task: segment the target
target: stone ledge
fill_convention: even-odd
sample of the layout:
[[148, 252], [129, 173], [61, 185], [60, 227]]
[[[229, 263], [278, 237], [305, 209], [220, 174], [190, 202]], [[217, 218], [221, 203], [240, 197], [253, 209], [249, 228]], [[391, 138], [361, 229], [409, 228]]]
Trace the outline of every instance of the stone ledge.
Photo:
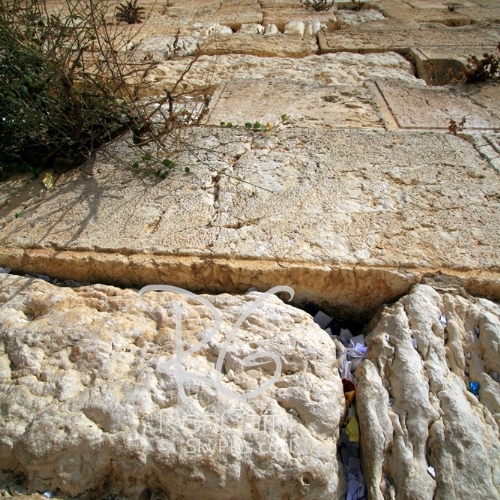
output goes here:
[[274, 261], [208, 257], [137, 254], [126, 255], [112, 252], [92, 252], [10, 248], [0, 247], [0, 263], [19, 273], [28, 274], [44, 274], [55, 278], [140, 288], [151, 284], [168, 284], [201, 293], [243, 293], [253, 286], [264, 292], [276, 285], [287, 285], [295, 290], [294, 304], [302, 305], [310, 301], [341, 319], [356, 317], [357, 322], [366, 320], [385, 304], [393, 301], [409, 291], [412, 285], [420, 283], [433, 276], [444, 276], [459, 282], [466, 292], [494, 300], [500, 300], [500, 269], [461, 271], [441, 268], [437, 269], [419, 267], [413, 269], [392, 267], [319, 265], [309, 262]]

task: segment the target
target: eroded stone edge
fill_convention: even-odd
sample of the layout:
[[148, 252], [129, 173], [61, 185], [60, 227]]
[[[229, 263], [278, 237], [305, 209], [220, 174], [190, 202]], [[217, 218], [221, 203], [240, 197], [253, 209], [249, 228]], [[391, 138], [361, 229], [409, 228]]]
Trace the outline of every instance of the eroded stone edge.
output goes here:
[[494, 300], [500, 300], [500, 271], [492, 269], [460, 271], [455, 269], [435, 268], [400, 268], [393, 266], [380, 267], [356, 265], [350, 266], [294, 262], [214, 257], [141, 254], [123, 254], [115, 252], [71, 251], [60, 251], [52, 249], [28, 249], [0, 247], [0, 264], [19, 274], [44, 274], [55, 278], [139, 288], [143, 286], [157, 284], [168, 284], [201, 293], [242, 293], [252, 287], [265, 291], [277, 285], [290, 285], [295, 291], [294, 304], [302, 304], [310, 301], [341, 318], [356, 316], [358, 320], [368, 319], [382, 306], [397, 299], [409, 291], [411, 286], [435, 275], [448, 276], [459, 282], [464, 292]]

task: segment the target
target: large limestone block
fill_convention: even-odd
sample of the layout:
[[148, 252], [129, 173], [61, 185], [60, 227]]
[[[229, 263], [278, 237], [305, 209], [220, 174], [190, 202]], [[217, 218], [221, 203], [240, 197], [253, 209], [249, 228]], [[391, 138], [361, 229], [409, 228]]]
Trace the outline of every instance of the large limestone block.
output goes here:
[[411, 50], [411, 58], [415, 63], [416, 69], [419, 77], [425, 80], [428, 85], [445, 85], [453, 81], [461, 78], [462, 72], [466, 67], [468, 57], [473, 56], [481, 59], [485, 53], [495, 54], [496, 50], [494, 46], [489, 47], [443, 46], [425, 46], [423, 47], [417, 47]]
[[412, 21], [404, 21], [390, 19], [383, 21], [361, 24], [357, 26], [331, 32], [319, 32], [318, 37], [321, 53], [348, 51], [365, 53], [391, 50], [401, 52], [413, 47], [429, 45], [429, 41], [432, 40], [432, 45], [441, 46], [462, 46], [474, 48], [496, 46], [500, 39], [500, 33], [495, 30], [482, 27], [470, 26], [452, 28], [441, 24], [423, 23]]
[[[405, 2], [394, 0], [382, 0], [382, 9], [385, 14], [392, 19], [409, 20], [420, 22], [429, 22], [440, 23], [449, 26], [465, 26], [472, 23], [472, 19], [463, 12], [464, 5], [470, 6], [478, 8], [477, 4], [467, 1], [460, 1], [456, 2], [435, 0], [410, 0]], [[450, 10], [448, 6], [454, 6]]]
[[[197, 147], [175, 158], [180, 168], [163, 181], [139, 176], [126, 167], [142, 155], [119, 143], [97, 159], [92, 176], [76, 172], [62, 176], [44, 199], [34, 200], [14, 218], [18, 210], [11, 204], [12, 218], [0, 232], [0, 264], [25, 272], [37, 272], [67, 279], [139, 285], [161, 282], [198, 290], [223, 291], [242, 291], [253, 285], [263, 290], [282, 282], [295, 288], [297, 300], [316, 300], [349, 312], [363, 314], [400, 295], [425, 274], [440, 271], [463, 278], [465, 287], [500, 298], [497, 269], [500, 261], [499, 200], [500, 181], [497, 173], [468, 142], [449, 134], [339, 130], [278, 129], [270, 133], [254, 133], [241, 129], [201, 128], [183, 136], [183, 141]], [[192, 171], [184, 174], [185, 165]]]
[[500, 13], [500, 8], [497, 2], [484, 2], [478, 1], [474, 2], [467, 0], [461, 0], [454, 2], [443, 0], [410, 0], [406, 2], [413, 8], [412, 12], [408, 18], [420, 21], [435, 22], [441, 22], [449, 26], [457, 26], [469, 24], [473, 22], [487, 22], [491, 23], [498, 22]]
[[496, 6], [491, 8], [473, 7], [464, 8], [459, 11], [462, 15], [466, 16], [474, 22], [493, 23], [500, 23], [500, 6], [496, 5]]
[[461, 85], [441, 87], [431, 87], [402, 85], [397, 82], [385, 81], [378, 81], [377, 85], [400, 128], [428, 129], [433, 128], [447, 130], [452, 118], [458, 123], [462, 117], [466, 118], [466, 129], [477, 130], [488, 129], [492, 130], [500, 128], [500, 85], [493, 83], [474, 85]]
[[329, 86], [273, 79], [264, 79], [260, 80], [238, 80], [222, 85], [211, 101], [207, 124], [216, 126], [222, 121], [243, 125], [247, 122], [253, 123], [257, 121], [273, 125], [286, 109], [287, 123], [294, 127], [319, 128], [356, 128], [383, 129], [382, 121], [376, 110], [375, 97], [369, 89], [350, 86]]
[[[333, 85], [342, 84], [362, 84], [365, 80], [375, 78], [390, 78], [412, 82], [416, 81], [411, 63], [397, 53], [390, 52], [379, 54], [364, 54], [342, 53], [308, 56], [301, 58], [262, 57], [231, 54], [219, 56], [201, 56], [192, 66], [184, 81], [192, 88], [201, 89], [220, 84], [224, 81], [238, 79], [283, 78], [296, 81]], [[159, 89], [172, 88], [186, 69], [188, 62], [184, 60], [165, 61], [150, 73], [150, 84]], [[273, 40], [278, 37], [272, 36], [267, 38]]]
[[303, 38], [294, 36], [281, 35], [277, 35], [270, 37], [257, 34], [235, 33], [232, 35], [219, 35], [208, 40], [206, 44], [201, 47], [201, 54], [206, 55], [216, 55], [237, 54], [252, 55], [262, 57], [285, 57], [300, 58], [317, 53], [318, 47], [314, 37], [307, 37]]
[[[337, 461], [336, 448], [339, 424], [346, 408], [337, 368], [334, 344], [306, 313], [255, 292], [238, 298], [230, 295], [190, 297], [174, 292], [149, 292], [140, 296], [134, 291], [99, 285], [74, 289], [56, 287], [40, 280], [0, 274], [0, 411], [0, 468], [22, 472], [29, 491], [55, 491], [68, 496], [146, 498], [162, 493], [171, 499], [253, 499], [257, 498], [324, 499], [340, 498], [345, 492], [344, 471]], [[220, 387], [215, 384], [218, 359], [222, 362]], [[232, 331], [239, 320], [241, 325], [238, 331]], [[245, 319], [252, 305], [257, 308]]]
[[[428, 285], [415, 286], [410, 294], [386, 309], [372, 325], [372, 331], [366, 339], [368, 347], [367, 359], [357, 370], [357, 411], [361, 429], [364, 472], [371, 498], [463, 499], [472, 497], [500, 499], [500, 457], [499, 422], [500, 396], [498, 378], [500, 367], [500, 306], [486, 300], [463, 296], [455, 290], [440, 294]], [[478, 397], [468, 391], [469, 382], [480, 382]]]
[[448, 10], [448, 6], [452, 5], [454, 9], [460, 10], [464, 7], [477, 7], [477, 3], [473, 2], [469, 0], [459, 0], [456, 2], [450, 2], [447, 0], [406, 0], [405, 3], [406, 3], [415, 9], [433, 10], [436, 9], [444, 10]]

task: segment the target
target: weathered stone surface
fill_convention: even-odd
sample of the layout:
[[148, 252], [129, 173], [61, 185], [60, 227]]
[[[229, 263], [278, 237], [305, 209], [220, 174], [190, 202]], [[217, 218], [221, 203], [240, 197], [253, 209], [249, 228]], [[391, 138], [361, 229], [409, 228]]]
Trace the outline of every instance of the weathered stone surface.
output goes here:
[[[382, 0], [377, 6], [389, 18], [403, 21], [430, 22], [443, 24], [450, 27], [466, 26], [476, 22], [494, 22], [495, 9], [491, 7], [487, 10], [479, 6], [479, 2], [461, 1], [437, 1], [417, 0], [413, 1], [393, 0]], [[490, 18], [485, 14], [490, 12]]]
[[[387, 78], [394, 78], [414, 83], [416, 81], [412, 66], [405, 58], [395, 53], [389, 52], [381, 54], [366, 54], [340, 53], [296, 58], [260, 57], [231, 54], [220, 56], [202, 56], [194, 63], [185, 79], [190, 88], [202, 89], [214, 85], [218, 85], [223, 81], [245, 78], [259, 79], [266, 78], [284, 78], [296, 81], [333, 85], [342, 84], [362, 84], [366, 79]], [[150, 81], [157, 89], [171, 88], [186, 69], [188, 62], [181, 59], [164, 62], [151, 72]], [[273, 35], [264, 37], [270, 43], [277, 37]]]
[[229, 26], [235, 31], [239, 29], [241, 25], [251, 23], [262, 24], [263, 18], [263, 14], [260, 10], [260, 5], [256, 3], [252, 6], [240, 5], [232, 5], [222, 6], [217, 12], [217, 16], [221, 24]]
[[489, 134], [469, 134], [473, 144], [483, 157], [487, 158], [494, 169], [500, 173], [500, 134], [487, 133]]
[[[339, 499], [345, 491], [345, 476], [336, 459], [338, 428], [346, 407], [336, 365], [334, 344], [306, 313], [283, 304], [277, 297], [269, 297], [243, 323], [235, 338], [230, 340], [231, 330], [247, 309], [262, 295], [256, 292], [239, 298], [228, 295], [203, 297], [214, 307], [210, 309], [196, 298], [163, 292], [149, 292], [139, 298], [136, 292], [99, 285], [74, 289], [56, 287], [39, 280], [0, 274], [0, 374], [2, 418], [0, 422], [0, 468], [24, 474], [28, 491], [58, 491], [65, 495], [93, 498], [110, 494], [131, 498], [142, 498], [162, 492], [172, 500], [206, 498], [269, 499], [285, 494], [289, 499]], [[167, 366], [176, 359], [175, 302], [182, 312], [182, 352], [192, 349], [183, 360], [184, 388], [179, 390], [179, 376]], [[245, 368], [245, 357], [264, 350], [281, 360], [283, 370], [277, 371], [269, 354], [260, 356], [265, 362]], [[216, 364], [219, 355], [224, 357], [222, 381], [229, 395], [214, 386]], [[259, 395], [240, 401], [231, 398], [231, 393], [251, 395], [269, 379], [272, 384]], [[215, 312], [222, 320], [212, 339], [206, 337], [214, 327]], [[231, 341], [224, 356], [224, 342]], [[279, 373], [274, 385], [270, 377]], [[185, 390], [185, 402], [179, 395]]]
[[349, 51], [363, 53], [386, 51], [404, 51], [417, 46], [427, 46], [432, 39], [432, 45], [443, 46], [464, 46], [473, 50], [482, 47], [496, 46], [500, 39], [500, 34], [494, 29], [481, 28], [470, 26], [451, 28], [441, 24], [421, 23], [413, 21], [404, 21], [389, 19], [379, 22], [365, 23], [341, 30], [326, 33], [320, 32], [318, 36], [321, 53]]
[[290, 21], [285, 24], [284, 31], [286, 35], [293, 35], [302, 37], [304, 35], [305, 29], [305, 24], [301, 21]]
[[357, 11], [345, 10], [340, 10], [335, 13], [339, 26], [351, 26], [360, 24], [366, 22], [380, 21], [385, 19], [385, 17], [380, 11], [373, 9], [365, 9]]
[[500, 8], [497, 4], [496, 8], [492, 8], [472, 7], [464, 8], [459, 11], [460, 13], [469, 18], [474, 22], [495, 23], [500, 22]]
[[289, 57], [298, 58], [315, 54], [318, 50], [316, 40], [312, 37], [301, 38], [296, 36], [290, 36], [282, 34], [269, 37], [257, 34], [235, 33], [232, 35], [222, 35], [209, 39], [206, 44], [201, 47], [201, 53], [204, 55], [217, 55], [238, 54], [253, 55], [261, 57]]
[[276, 25], [281, 32], [283, 32], [287, 23], [294, 21], [306, 23], [312, 21], [318, 21], [326, 25], [330, 29], [335, 29], [337, 26], [336, 12], [332, 11], [324, 11], [316, 12], [313, 10], [298, 9], [294, 8], [290, 9], [279, 8], [277, 9], [266, 9], [264, 13], [263, 20], [264, 24], [270, 23]]
[[[473, 495], [479, 498], [500, 499], [500, 443], [499, 439], [500, 409], [500, 385], [497, 380], [500, 369], [500, 306], [489, 301], [463, 297], [453, 291], [440, 295], [430, 286], [416, 286], [410, 294], [383, 312], [367, 338], [368, 358], [356, 371], [358, 382], [356, 395], [358, 416], [361, 430], [364, 472], [371, 498], [464, 499]], [[467, 391], [469, 382], [480, 382], [478, 398]], [[435, 469], [435, 480], [428, 472], [429, 465]]]
[[261, 0], [262, 8], [266, 11], [273, 8], [296, 8], [303, 9], [303, 5], [301, 0]]
[[454, 47], [435, 47], [417, 47], [411, 50], [411, 58], [415, 63], [418, 75], [430, 85], [445, 85], [456, 80], [460, 80], [463, 72], [466, 66], [468, 56], [475, 56], [480, 60], [485, 53], [495, 54], [497, 47], [462, 47], [458, 46]]
[[[198, 291], [242, 292], [254, 285], [262, 291], [282, 282], [296, 289], [294, 303], [314, 302], [341, 322], [344, 316], [359, 323], [386, 302], [400, 299], [415, 282], [431, 283], [440, 293], [421, 285], [371, 322], [368, 359], [358, 370], [358, 413], [361, 421], [365, 479], [372, 499], [499, 499], [499, 307], [465, 292], [500, 299], [499, 260], [500, 102], [495, 84], [432, 90], [415, 78], [411, 61], [428, 84], [449, 84], [449, 68], [458, 76], [469, 54], [495, 53], [500, 36], [498, 0], [382, 0], [365, 5], [339, 0], [329, 12], [314, 12], [295, 0], [139, 0], [154, 12], [143, 24], [117, 26], [110, 10], [108, 30], [125, 30], [120, 39], [131, 59], [161, 62], [149, 76], [152, 88], [141, 90], [141, 96], [170, 90], [192, 59], [197, 45], [210, 38], [209, 52], [195, 63], [186, 81], [206, 102], [214, 90], [208, 126], [179, 135], [168, 150], [179, 167], [162, 182], [124, 170], [144, 153], [119, 142], [79, 172], [64, 174], [48, 192], [41, 180], [13, 179], [0, 187], [0, 264], [24, 273], [43, 273], [62, 278], [136, 286], [162, 282]], [[287, 369], [266, 393], [239, 405], [264, 424], [263, 412], [269, 410], [293, 419], [291, 430], [248, 432], [244, 417], [230, 433], [216, 422], [200, 432], [195, 417], [213, 412], [217, 417], [237, 406], [211, 384], [191, 379], [185, 383], [190, 404], [182, 414], [176, 414], [178, 388], [171, 373], [162, 373], [160, 359], [176, 354], [172, 294], [147, 294], [139, 300], [134, 291], [99, 286], [68, 290], [14, 276], [0, 278], [0, 466], [25, 473], [28, 482], [0, 470], [0, 496], [26, 497], [27, 488], [74, 494], [86, 499], [261, 498], [335, 499], [345, 491], [345, 477], [336, 460], [336, 436], [343, 409], [332, 343], [306, 316], [271, 299], [246, 321], [226, 357], [224, 383], [236, 390], [249, 391], [272, 377], [272, 362], [245, 370], [241, 360], [260, 346], [276, 352]], [[186, 360], [186, 374], [213, 375], [220, 348], [244, 305], [257, 297], [207, 297], [224, 316], [218, 336]], [[194, 299], [180, 298], [184, 322], [181, 350], [198, 342], [212, 324], [211, 313]], [[283, 112], [292, 115], [286, 126], [265, 134], [218, 128], [217, 121], [276, 121]], [[466, 114], [466, 136], [444, 134], [451, 117], [458, 121]], [[248, 446], [249, 453], [218, 448], [219, 434]], [[303, 23], [305, 39], [280, 33], [289, 22]], [[363, 128], [381, 125], [391, 131], [323, 130], [324, 126]], [[206, 446], [193, 455], [185, 440], [201, 435]], [[466, 391], [468, 381], [480, 382], [479, 398]], [[431, 132], [411, 131], [399, 127], [437, 128]], [[322, 50], [332, 52], [318, 57], [317, 31]], [[59, 8], [59, 1], [49, 0], [49, 9]], [[431, 464], [436, 472], [435, 480], [426, 470]]]
[[[491, 280], [488, 293], [498, 298], [499, 229], [498, 175], [469, 143], [451, 134], [308, 130], [289, 129], [268, 134], [210, 127], [198, 129], [184, 140], [201, 148], [175, 158], [181, 168], [162, 182], [141, 178], [124, 169], [122, 157], [133, 163], [129, 150], [119, 145], [96, 163], [93, 177], [74, 174], [63, 176], [43, 201], [32, 205], [0, 231], [0, 264], [26, 272], [40, 272], [58, 277], [138, 285], [165, 282], [196, 290], [237, 291], [253, 285], [266, 289], [278, 282], [295, 287], [298, 300], [312, 299], [347, 312], [365, 313], [402, 294], [425, 273], [443, 272], [463, 277], [466, 289], [483, 280]], [[192, 172], [188, 175], [181, 171], [187, 164]]]
[[[358, 128], [383, 129], [382, 120], [375, 110], [375, 98], [369, 89], [349, 86], [331, 86], [272, 79], [260, 80], [235, 80], [221, 86], [211, 100], [207, 124], [218, 125], [222, 121], [243, 125], [247, 122], [257, 122], [273, 125], [285, 109], [288, 116], [287, 123], [294, 127], [315, 129], [320, 128]], [[252, 95], [248, 96], [248, 88], [252, 88]]]
[[440, 128], [447, 130], [450, 123], [450, 119], [454, 119], [458, 123], [464, 116], [466, 119], [466, 128], [471, 130], [492, 129], [500, 129], [500, 85], [495, 83], [483, 85], [462, 85], [442, 87], [431, 87], [402, 85], [396, 82], [380, 81], [377, 85], [395, 118], [400, 128], [421, 128], [425, 129]]
[[255, 34], [264, 34], [265, 28], [260, 24], [250, 23], [252, 24], [244, 24], [240, 27], [239, 31], [240, 33]]

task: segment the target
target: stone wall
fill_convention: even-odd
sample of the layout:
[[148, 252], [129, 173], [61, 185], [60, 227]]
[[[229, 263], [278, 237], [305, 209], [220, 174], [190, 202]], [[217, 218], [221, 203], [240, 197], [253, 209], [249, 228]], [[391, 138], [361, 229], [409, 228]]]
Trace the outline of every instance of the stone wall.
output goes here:
[[[131, 166], [147, 149], [132, 148], [127, 136], [89, 158], [81, 168], [57, 176], [49, 191], [39, 179], [20, 176], [0, 184], [0, 266], [13, 274], [0, 274], [0, 493], [4, 496], [155, 499], [312, 499], [352, 498], [353, 477], [344, 466], [346, 439], [362, 468], [367, 499], [500, 499], [500, 366], [500, 277], [499, 83], [457, 84], [469, 56], [495, 52], [500, 39], [499, 0], [338, 2], [329, 10], [317, 12], [294, 0], [170, 0], [168, 6], [146, 1], [138, 3], [154, 10], [143, 24], [131, 26], [126, 54], [132, 62], [147, 59], [156, 63], [141, 97], [170, 91], [189, 65], [184, 88], [198, 97], [177, 103], [203, 112], [200, 123], [171, 140], [177, 167], [165, 180], [139, 174]], [[344, 371], [347, 349], [335, 334], [348, 323], [362, 325], [367, 356], [351, 374]], [[293, 288], [292, 305], [314, 305], [333, 316], [332, 329], [326, 334], [305, 312], [261, 293], [279, 285]], [[137, 294], [138, 287], [162, 284], [207, 294], [193, 297], [174, 291]], [[344, 429], [356, 414], [361, 441], [350, 441]], [[351, 377], [356, 396], [352, 403], [342, 383], [341, 376]], [[262, 301], [235, 333], [232, 329], [247, 308]], [[452, 119], [458, 123], [465, 117], [465, 130], [448, 131]], [[50, 275], [51, 284], [26, 275]]]

